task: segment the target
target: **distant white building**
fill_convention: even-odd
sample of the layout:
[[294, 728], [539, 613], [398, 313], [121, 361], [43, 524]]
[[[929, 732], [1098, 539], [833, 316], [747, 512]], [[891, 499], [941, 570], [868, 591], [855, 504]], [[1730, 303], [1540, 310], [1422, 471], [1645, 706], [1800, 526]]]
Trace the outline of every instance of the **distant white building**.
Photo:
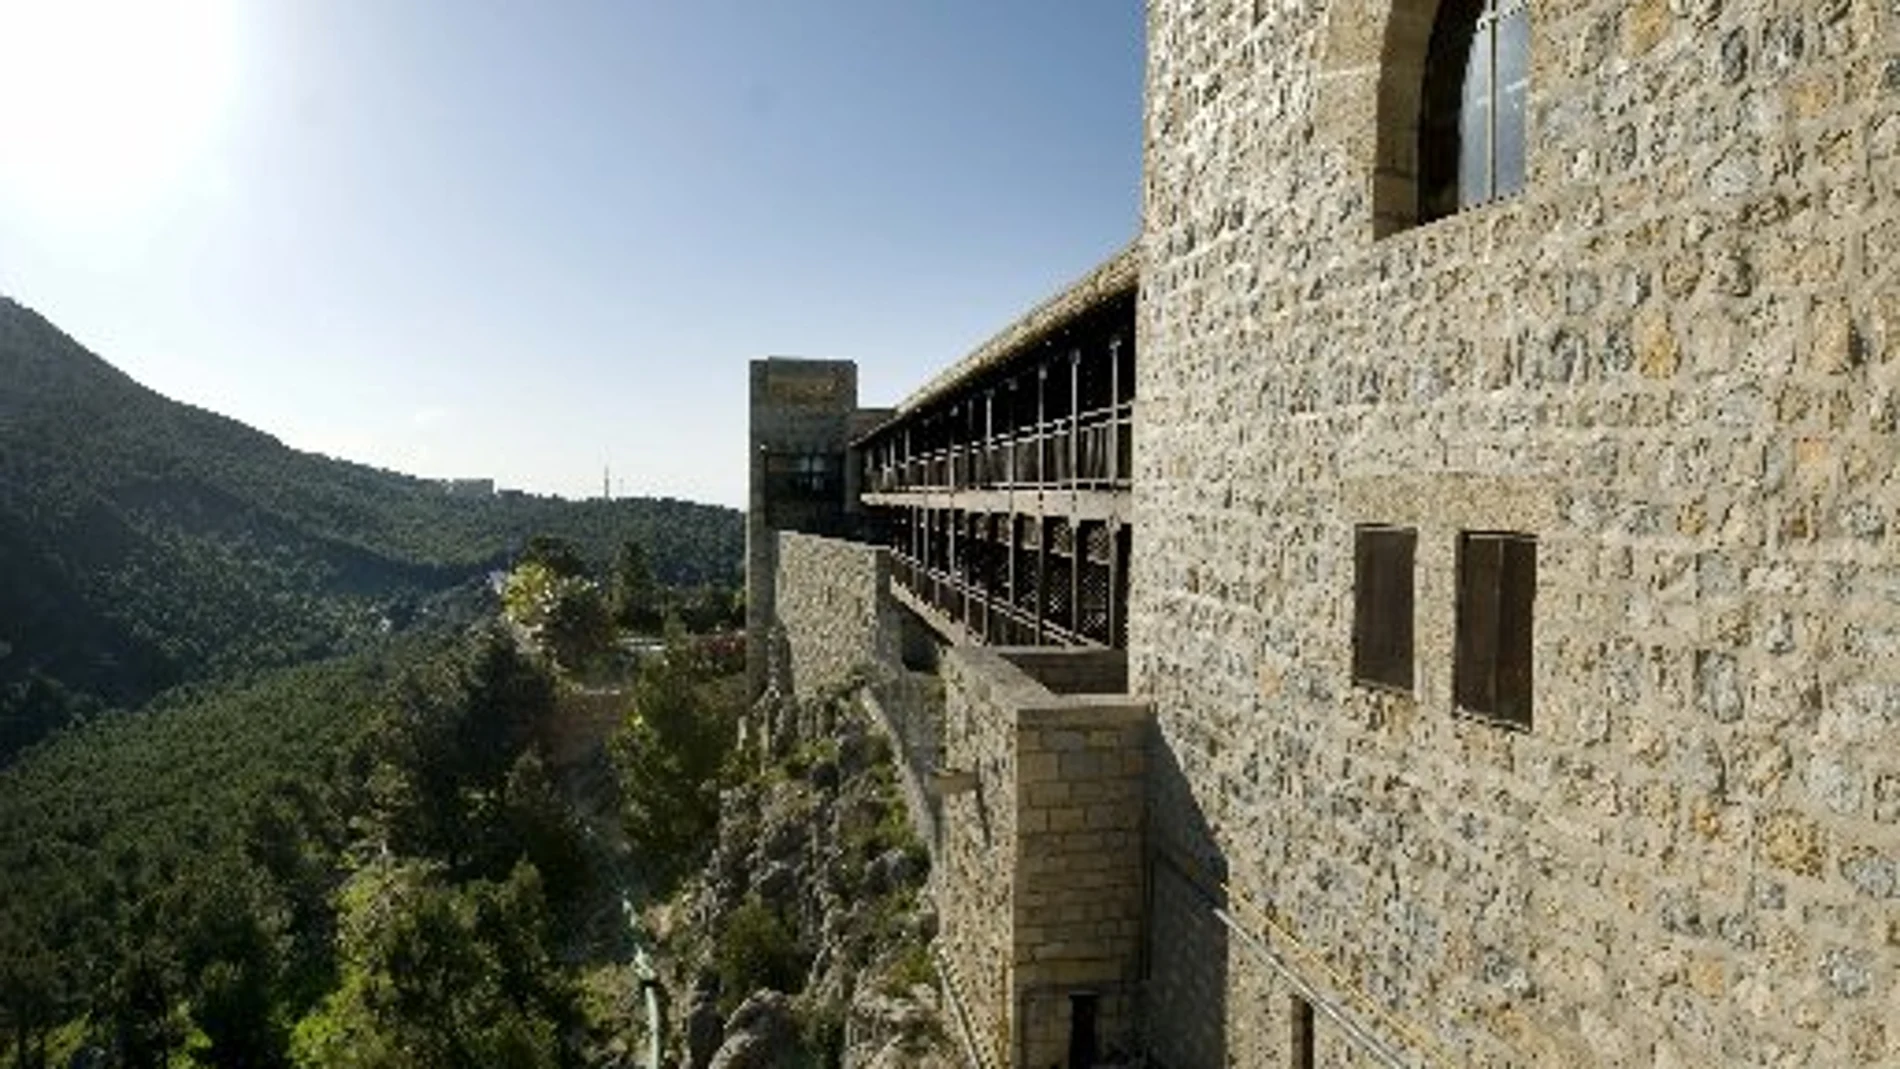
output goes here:
[[495, 481], [491, 478], [442, 479], [442, 486], [449, 496], [461, 498], [483, 498], [496, 496]]

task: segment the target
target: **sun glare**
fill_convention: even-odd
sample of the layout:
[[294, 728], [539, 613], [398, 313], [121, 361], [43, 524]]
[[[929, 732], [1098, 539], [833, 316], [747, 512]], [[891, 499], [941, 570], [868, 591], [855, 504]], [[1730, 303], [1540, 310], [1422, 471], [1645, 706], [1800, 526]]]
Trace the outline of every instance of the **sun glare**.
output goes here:
[[208, 147], [230, 102], [235, 64], [234, 8], [230, 0], [0, 0], [0, 209], [43, 221], [100, 223], [135, 214], [172, 192]]

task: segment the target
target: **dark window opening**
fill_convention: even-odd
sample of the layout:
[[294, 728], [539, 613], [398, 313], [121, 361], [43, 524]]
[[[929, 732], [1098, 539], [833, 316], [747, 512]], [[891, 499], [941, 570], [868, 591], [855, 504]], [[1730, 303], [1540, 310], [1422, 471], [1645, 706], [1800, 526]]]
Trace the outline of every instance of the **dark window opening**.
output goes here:
[[1356, 683], [1411, 692], [1414, 688], [1414, 568], [1416, 531], [1409, 528], [1363, 525], [1355, 528], [1354, 561], [1354, 623], [1352, 653], [1352, 676]]
[[813, 453], [774, 453], [767, 456], [767, 477], [769, 489], [775, 497], [803, 499], [833, 499], [841, 496], [844, 459], [841, 455]]
[[1313, 1006], [1304, 998], [1295, 994], [1290, 1000], [1289, 1064], [1294, 1069], [1313, 1069], [1315, 1064], [1314, 1019]]
[[1461, 535], [1458, 546], [1454, 688], [1456, 705], [1463, 710], [1495, 718], [1529, 729], [1532, 722], [1532, 654], [1533, 616], [1536, 580], [1536, 541], [1533, 536], [1515, 533], [1468, 532]]
[[1526, 178], [1526, 115], [1530, 68], [1530, 33], [1528, 0], [1442, 0], [1434, 26], [1424, 73], [1419, 133], [1418, 213], [1425, 222], [1521, 192]]
[[1097, 1023], [1098, 997], [1095, 993], [1078, 992], [1070, 995], [1071, 1022], [1068, 1063], [1070, 1069], [1092, 1069], [1097, 1063]]

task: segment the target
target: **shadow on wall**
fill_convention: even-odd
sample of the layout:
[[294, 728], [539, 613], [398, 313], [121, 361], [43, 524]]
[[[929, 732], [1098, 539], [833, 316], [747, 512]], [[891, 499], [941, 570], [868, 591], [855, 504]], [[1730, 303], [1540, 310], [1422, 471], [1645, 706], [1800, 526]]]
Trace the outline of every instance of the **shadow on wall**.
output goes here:
[[938, 671], [944, 641], [906, 606], [899, 604], [893, 607], [899, 630], [900, 659], [903, 668], [911, 671], [934, 674]]
[[873, 665], [866, 695], [875, 715], [893, 743], [902, 785], [914, 829], [927, 845], [934, 865], [942, 850], [942, 796], [932, 781], [942, 762], [944, 719], [944, 694], [941, 680], [935, 674], [881, 665]]
[[1218, 1069], [1226, 1064], [1228, 930], [1215, 913], [1226, 906], [1227, 864], [1170, 745], [1157, 727], [1150, 726], [1148, 792], [1146, 1000], [1147, 1047], [1159, 1063], [1174, 1069]]

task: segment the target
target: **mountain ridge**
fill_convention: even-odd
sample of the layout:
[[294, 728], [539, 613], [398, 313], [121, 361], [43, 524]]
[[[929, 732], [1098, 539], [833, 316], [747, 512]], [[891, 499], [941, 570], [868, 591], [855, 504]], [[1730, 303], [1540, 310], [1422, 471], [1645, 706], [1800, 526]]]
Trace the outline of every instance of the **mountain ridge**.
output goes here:
[[571, 501], [528, 494], [451, 498], [440, 482], [294, 449], [268, 433], [145, 387], [17, 300], [0, 295], [0, 760], [70, 720], [110, 706], [137, 705], [170, 686], [250, 668], [279, 666], [354, 648], [401, 623], [429, 615], [431, 604], [459, 589], [472, 590], [535, 533], [567, 537], [602, 568], [624, 538], [641, 541], [662, 582], [736, 584], [744, 543], [739, 511], [669, 499]]

